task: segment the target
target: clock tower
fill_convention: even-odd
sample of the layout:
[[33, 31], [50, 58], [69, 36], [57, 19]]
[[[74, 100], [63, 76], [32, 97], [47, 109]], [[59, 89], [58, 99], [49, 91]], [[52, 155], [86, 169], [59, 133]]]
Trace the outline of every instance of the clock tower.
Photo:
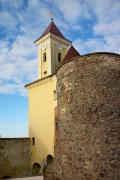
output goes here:
[[48, 76], [53, 75], [58, 67], [59, 67], [67, 52], [69, 47], [71, 44], [71, 42], [63, 36], [63, 35], [59, 30], [53, 21], [51, 21], [51, 22], [41, 36], [34, 42], [38, 48], [38, 69], [39, 67], [38, 73], [39, 79], [41, 79]]
[[63, 36], [63, 35], [52, 20], [51, 22], [41, 36], [34, 42], [38, 48], [38, 79], [30, 83], [25, 86], [28, 90], [29, 110], [29, 133], [31, 149], [31, 164], [33, 173], [34, 175], [34, 168], [39, 165], [39, 167], [42, 165], [48, 155], [50, 155], [54, 156], [54, 149], [55, 127], [55, 110], [57, 106], [56, 86], [57, 80], [56, 73], [55, 73], [58, 67], [64, 62], [74, 57], [79, 55], [71, 44], [71, 42]]

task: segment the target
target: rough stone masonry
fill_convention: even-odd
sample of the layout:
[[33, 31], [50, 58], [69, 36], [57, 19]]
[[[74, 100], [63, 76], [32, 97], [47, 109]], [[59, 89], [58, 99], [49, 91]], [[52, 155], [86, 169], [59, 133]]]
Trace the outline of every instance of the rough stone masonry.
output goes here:
[[0, 138], [0, 179], [4, 179], [16, 177], [22, 177], [31, 175], [31, 160], [30, 143], [30, 139], [28, 138]]
[[120, 55], [115, 54], [111, 53], [92, 53], [94, 54], [85, 55], [71, 60], [62, 65], [58, 70], [57, 75], [57, 85], [58, 115], [56, 119], [56, 128], [55, 151], [55, 160], [54, 158], [55, 166], [54, 164], [55, 179], [62, 180], [120, 180]]

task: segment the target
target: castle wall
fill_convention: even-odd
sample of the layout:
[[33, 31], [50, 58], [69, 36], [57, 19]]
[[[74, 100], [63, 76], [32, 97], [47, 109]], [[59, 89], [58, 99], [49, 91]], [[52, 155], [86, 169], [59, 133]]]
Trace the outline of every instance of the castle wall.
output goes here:
[[30, 143], [29, 138], [0, 138], [0, 179], [9, 177], [22, 177], [31, 175], [31, 160], [30, 155], [31, 157], [30, 150]]
[[105, 53], [96, 53], [88, 55], [82, 56], [80, 58], [76, 58], [66, 63], [58, 70], [57, 75], [57, 96], [58, 110], [56, 120], [56, 125], [55, 132], [56, 130], [55, 151], [55, 160], [54, 158], [55, 166], [55, 175], [56, 179], [63, 180], [108, 180], [115, 180], [119, 179], [120, 175], [119, 167], [120, 167], [119, 157], [120, 149], [120, 136], [119, 132], [120, 128], [120, 56], [115, 54]]

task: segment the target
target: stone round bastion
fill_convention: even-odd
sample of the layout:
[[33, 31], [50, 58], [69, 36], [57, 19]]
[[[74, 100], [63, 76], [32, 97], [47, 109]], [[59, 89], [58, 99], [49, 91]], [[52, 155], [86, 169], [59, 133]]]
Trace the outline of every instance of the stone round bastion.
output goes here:
[[58, 69], [57, 74], [57, 110], [55, 122], [55, 150], [54, 169], [55, 179], [58, 180], [118, 180], [120, 177], [120, 55], [113, 53], [94, 53], [85, 55], [74, 58], [65, 63]]

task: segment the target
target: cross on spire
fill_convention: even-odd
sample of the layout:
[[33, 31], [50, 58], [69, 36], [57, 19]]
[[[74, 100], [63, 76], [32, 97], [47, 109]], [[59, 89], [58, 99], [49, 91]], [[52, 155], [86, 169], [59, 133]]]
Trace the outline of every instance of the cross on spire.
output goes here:
[[53, 15], [52, 11], [49, 11], [48, 15], [51, 17], [51, 21], [53, 21]]

